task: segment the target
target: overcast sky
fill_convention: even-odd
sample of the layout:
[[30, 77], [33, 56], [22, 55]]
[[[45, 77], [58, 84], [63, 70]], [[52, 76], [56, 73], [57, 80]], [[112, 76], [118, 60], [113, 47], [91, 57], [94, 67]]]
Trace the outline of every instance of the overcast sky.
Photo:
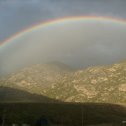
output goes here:
[[[100, 24], [96, 23], [92, 25], [88, 22], [75, 22], [71, 23], [67, 23], [51, 29], [41, 29], [24, 37], [17, 40], [16, 44], [7, 47], [3, 50], [0, 49], [0, 71], [5, 72], [12, 71], [24, 65], [29, 63], [33, 63], [51, 61], [57, 60], [76, 67], [84, 67], [107, 64], [113, 63], [122, 60], [126, 59], [126, 53], [125, 49], [126, 45], [126, 25], [119, 25], [115, 24], [113, 25], [102, 22]], [[126, 0], [0, 0], [0, 42], [15, 34], [20, 31], [32, 25], [49, 20], [65, 17], [74, 16], [108, 16], [116, 18], [126, 18]]]
[[17, 32], [18, 32], [25, 28], [35, 24], [38, 22], [47, 21], [45, 20], [53, 19], [61, 17], [69, 16], [90, 15], [111, 16], [115, 17], [126, 18], [126, 0], [0, 0], [0, 41], [1, 41], [14, 34]]

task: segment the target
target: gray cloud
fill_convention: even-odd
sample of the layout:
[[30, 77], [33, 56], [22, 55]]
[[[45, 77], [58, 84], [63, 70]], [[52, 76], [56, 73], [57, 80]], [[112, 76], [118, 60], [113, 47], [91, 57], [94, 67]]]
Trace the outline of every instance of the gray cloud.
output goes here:
[[[104, 24], [100, 25], [99, 24], [93, 25], [87, 25], [83, 24], [75, 25], [69, 24], [62, 27], [57, 27], [49, 29], [37, 31], [17, 40], [16, 43], [3, 49], [0, 49], [0, 71], [6, 72], [8, 71], [12, 71], [27, 64], [31, 63], [41, 62], [45, 62], [53, 60], [58, 60], [77, 67], [85, 67], [93, 65], [106, 64], [112, 63], [120, 60], [125, 59], [126, 36], [125, 36], [126, 26], [116, 27], [112, 25], [108, 28], [109, 25]], [[43, 22], [47, 20], [50, 20], [63, 17], [72, 16], [83, 16], [87, 15], [106, 16], [111, 16], [117, 18], [126, 18], [126, 0], [0, 0], [0, 41], [2, 42], [3, 40], [24, 29], [39, 22]], [[76, 30], [74, 29], [78, 29], [78, 33]]]
[[63, 62], [72, 66], [80, 68], [80, 67], [84, 67], [97, 65], [108, 64], [121, 60], [125, 59], [126, 49], [125, 51], [126, 44], [125, 39], [126, 41], [125, 31], [126, 33], [126, 25], [123, 24], [109, 23], [105, 21], [101, 22], [88, 22], [80, 21], [78, 22], [70, 22], [62, 23], [58, 25], [54, 25], [49, 27], [45, 27], [37, 30], [21, 37], [16, 40], [11, 44], [7, 46], [0, 50], [0, 55], [1, 63], [0, 68], [1, 68], [3, 72], [9, 72], [17, 69], [25, 65], [37, 63], [43, 63], [53, 61], [58, 61]]
[[126, 18], [126, 11], [125, 7], [126, 5], [126, 1], [124, 0], [1, 0], [0, 3], [0, 41], [1, 41], [6, 38], [27, 27], [37, 23], [38, 22], [45, 21], [49, 19], [53, 19], [61, 17], [70, 16], [89, 15], [95, 15], [110, 16]]

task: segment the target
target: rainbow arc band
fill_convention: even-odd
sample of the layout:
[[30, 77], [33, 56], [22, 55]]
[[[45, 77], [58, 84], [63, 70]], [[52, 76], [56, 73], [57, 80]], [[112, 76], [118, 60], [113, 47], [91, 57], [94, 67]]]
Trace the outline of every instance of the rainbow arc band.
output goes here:
[[126, 26], [126, 20], [124, 19], [117, 18], [117, 19], [112, 17], [108, 17], [94, 16], [80, 16], [78, 17], [67, 17], [51, 20], [50, 20], [43, 22], [37, 24], [29, 27], [17, 33], [1, 42], [0, 43], [0, 49], [5, 46], [9, 43], [13, 43], [13, 41], [23, 36], [23, 35], [27, 35], [25, 34], [32, 32], [36, 30], [44, 27], [48, 27], [61, 23], [73, 21], [102, 21], [115, 23], [120, 24], [125, 24]]

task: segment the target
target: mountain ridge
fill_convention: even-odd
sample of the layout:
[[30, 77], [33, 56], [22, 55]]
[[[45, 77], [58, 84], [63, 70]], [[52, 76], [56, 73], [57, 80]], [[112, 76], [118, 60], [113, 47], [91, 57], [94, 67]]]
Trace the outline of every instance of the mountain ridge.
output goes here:
[[10, 76], [5, 79], [1, 80], [0, 85], [5, 86], [13, 87], [27, 91], [31, 93], [35, 93], [35, 94], [47, 96], [47, 97], [67, 102], [96, 102], [126, 104], [126, 61], [124, 62], [125, 61], [107, 66], [102, 66], [90, 67], [86, 69], [83, 69], [75, 71], [65, 69], [61, 66], [65, 66], [67, 69], [66, 65], [54, 62], [55, 63], [50, 63], [42, 65], [38, 64], [31, 67], [26, 68], [15, 74], [10, 75]]

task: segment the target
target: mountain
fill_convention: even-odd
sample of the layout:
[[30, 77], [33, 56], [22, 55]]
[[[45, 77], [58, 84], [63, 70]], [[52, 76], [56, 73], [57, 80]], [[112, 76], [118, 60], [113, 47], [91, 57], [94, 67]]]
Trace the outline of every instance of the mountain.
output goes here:
[[46, 89], [44, 88], [49, 88], [53, 85], [59, 82], [63, 79], [63, 76], [69, 73], [74, 70], [70, 68], [70, 67], [62, 63], [58, 62], [48, 62], [50, 63], [42, 64], [37, 64], [30, 67], [27, 67], [16, 73], [11, 74], [9, 77], [2, 79], [1, 78], [0, 85], [20, 89], [31, 92], [31, 93], [35, 93], [40, 94]]
[[84, 70], [80, 70], [73, 73], [73, 74], [70, 78], [68, 77], [64, 77], [62, 81], [58, 84], [55, 85], [51, 88], [46, 91], [47, 96], [54, 98], [61, 99], [64, 101], [71, 102], [98, 102], [117, 103], [122, 103], [126, 104], [126, 62], [122, 62], [124, 63], [114, 64], [110, 66], [105, 66], [91, 67]]
[[20, 89], [41, 95], [47, 96], [47, 97], [67, 102], [96, 102], [111, 103], [126, 104], [126, 62], [122, 62], [117, 64], [115, 64], [108, 66], [104, 66], [90, 67], [86, 69], [83, 69], [75, 71], [72, 70], [64, 64], [58, 63], [52, 62], [54, 63], [50, 63], [42, 65], [38, 64], [24, 69], [16, 73], [11, 75], [5, 79], [1, 80], [0, 85]]

